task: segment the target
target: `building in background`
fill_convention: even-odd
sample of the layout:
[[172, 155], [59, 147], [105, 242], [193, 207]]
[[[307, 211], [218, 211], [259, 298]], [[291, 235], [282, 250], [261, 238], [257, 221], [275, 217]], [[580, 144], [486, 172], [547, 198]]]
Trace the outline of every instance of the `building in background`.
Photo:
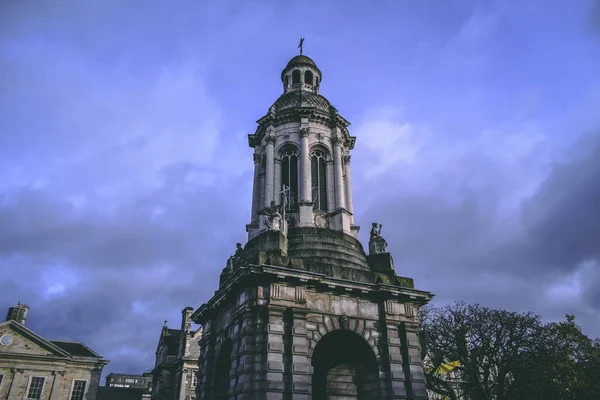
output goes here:
[[195, 331], [191, 330], [191, 315], [193, 311], [193, 307], [186, 307], [182, 312], [181, 329], [169, 329], [166, 320], [161, 332], [157, 347], [155, 366], [152, 372], [153, 376], [152, 400], [192, 400], [196, 398], [195, 392], [197, 381], [198, 362], [200, 351], [198, 343], [202, 335], [201, 328]]
[[137, 388], [142, 389], [150, 393], [152, 389], [152, 380], [153, 378], [151, 373], [147, 372], [141, 375], [129, 374], [110, 373], [106, 376], [106, 380], [105, 387], [128, 388]]
[[106, 377], [105, 386], [98, 387], [98, 396], [97, 400], [137, 400], [150, 399], [152, 390], [152, 373], [146, 372], [141, 375], [133, 374], [110, 373]]
[[78, 342], [49, 340], [43, 338], [25, 326], [28, 306], [20, 303], [9, 308], [6, 321], [0, 324], [0, 399], [89, 400], [96, 400], [102, 369], [108, 362], [82, 343]]

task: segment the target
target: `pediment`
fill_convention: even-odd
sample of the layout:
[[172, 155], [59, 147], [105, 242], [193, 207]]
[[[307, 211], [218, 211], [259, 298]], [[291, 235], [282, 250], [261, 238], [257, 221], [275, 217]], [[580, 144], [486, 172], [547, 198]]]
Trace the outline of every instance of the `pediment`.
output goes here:
[[26, 327], [14, 321], [7, 321], [0, 324], [0, 343], [2, 342], [2, 338], [7, 335], [11, 338], [3, 340], [8, 344], [0, 344], [0, 351], [0, 355], [8, 354], [21, 355], [25, 357], [38, 356], [65, 358], [64, 359], [70, 358], [69, 354], [55, 345], [44, 339]]

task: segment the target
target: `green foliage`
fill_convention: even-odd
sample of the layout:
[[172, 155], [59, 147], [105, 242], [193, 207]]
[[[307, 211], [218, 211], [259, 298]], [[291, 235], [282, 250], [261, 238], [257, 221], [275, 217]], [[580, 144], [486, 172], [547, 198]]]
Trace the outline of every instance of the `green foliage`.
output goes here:
[[[600, 399], [600, 341], [593, 342], [582, 333], [573, 316], [568, 314], [564, 322], [543, 324], [538, 316], [532, 313], [518, 313], [501, 310], [494, 310], [477, 305], [467, 305], [462, 302], [442, 307], [425, 306], [421, 309], [422, 331], [421, 341], [426, 371], [428, 389], [450, 399], [467, 398], [471, 400], [533, 400], [572, 399], [583, 400]], [[436, 375], [435, 371], [440, 365], [452, 361], [459, 361], [460, 365], [450, 372]]]

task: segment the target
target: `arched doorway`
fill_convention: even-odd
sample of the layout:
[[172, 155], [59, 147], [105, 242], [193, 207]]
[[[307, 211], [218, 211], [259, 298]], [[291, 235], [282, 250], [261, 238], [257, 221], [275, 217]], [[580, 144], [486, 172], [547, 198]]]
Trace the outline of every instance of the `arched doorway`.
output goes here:
[[231, 359], [233, 346], [231, 339], [226, 339], [222, 345], [217, 359], [215, 371], [214, 386], [214, 400], [228, 400], [228, 393], [230, 382], [230, 371], [232, 363]]
[[380, 399], [380, 386], [377, 362], [375, 355], [370, 347], [363, 338], [350, 331], [337, 330], [327, 334], [317, 343], [312, 356], [313, 375], [312, 379], [313, 393], [313, 400], [329, 400], [340, 399], [349, 400], [353, 399], [360, 400]]

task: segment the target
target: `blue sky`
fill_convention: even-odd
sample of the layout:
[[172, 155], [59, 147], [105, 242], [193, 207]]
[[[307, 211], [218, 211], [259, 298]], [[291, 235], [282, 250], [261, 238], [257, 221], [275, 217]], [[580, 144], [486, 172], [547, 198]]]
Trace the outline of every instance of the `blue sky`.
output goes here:
[[600, 338], [600, 225], [598, 209], [600, 190], [600, 3], [593, 1], [318, 1], [8, 1], [0, 4], [0, 275], [0, 305], [7, 307], [20, 300], [31, 306], [28, 325], [46, 338], [82, 341], [111, 361], [104, 372], [141, 372], [151, 368], [162, 321], [178, 328], [183, 307], [202, 305], [218, 287], [218, 276], [237, 241], [245, 242], [245, 225], [250, 220], [252, 153], [246, 138], [282, 91], [280, 71], [297, 52], [299, 37], [306, 37], [304, 53], [314, 59], [324, 75], [321, 91], [352, 124], [349, 132], [358, 138], [352, 161], [355, 211], [364, 244], [370, 222], [380, 221], [399, 275], [414, 277], [418, 288], [436, 293], [435, 304], [461, 300], [504, 309], [539, 312], [547, 322], [573, 312], [587, 335]]

